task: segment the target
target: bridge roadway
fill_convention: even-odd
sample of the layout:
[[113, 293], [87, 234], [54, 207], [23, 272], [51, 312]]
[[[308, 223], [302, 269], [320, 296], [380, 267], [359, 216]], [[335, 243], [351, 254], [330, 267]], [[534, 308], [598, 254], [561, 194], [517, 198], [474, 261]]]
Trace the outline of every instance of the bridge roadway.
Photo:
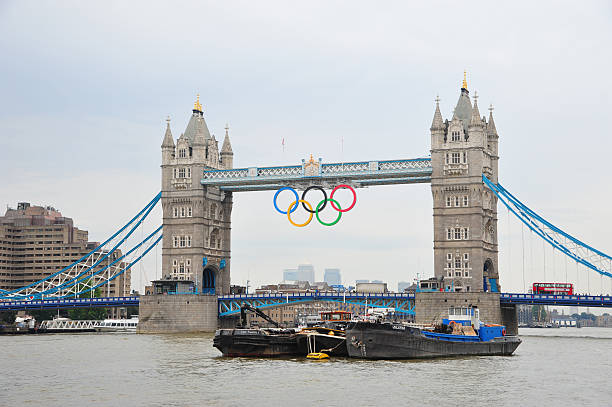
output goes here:
[[[242, 294], [218, 296], [219, 317], [230, 317], [239, 313], [241, 304], [246, 303], [261, 308], [267, 308], [312, 301], [327, 301], [383, 308], [395, 308], [398, 313], [414, 314], [414, 294], [408, 293], [365, 294], [361, 293], [323, 293], [314, 292], [310, 293], [274, 294]], [[77, 308], [82, 307], [116, 307], [139, 306], [139, 297], [135, 296], [129, 297], [63, 298], [38, 300], [0, 301], [0, 311], [52, 309]], [[518, 304], [560, 306], [572, 306], [612, 308], [612, 296], [524, 294], [518, 293], [502, 293], [500, 299], [501, 305]]]

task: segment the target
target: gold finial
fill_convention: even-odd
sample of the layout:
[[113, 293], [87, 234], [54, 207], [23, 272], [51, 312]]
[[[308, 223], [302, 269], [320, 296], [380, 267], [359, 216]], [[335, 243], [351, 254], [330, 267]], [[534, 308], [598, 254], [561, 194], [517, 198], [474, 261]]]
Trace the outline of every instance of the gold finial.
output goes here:
[[203, 111], [202, 108], [202, 106], [199, 99], [200, 95], [198, 93], [197, 95], [197, 99], [195, 103], [194, 101], [194, 110], [201, 112]]
[[228, 136], [229, 129], [229, 125], [230, 124], [226, 123], [225, 128], [225, 135]]
[[468, 90], [466, 76], [466, 70], [464, 70], [464, 76], [463, 80], [462, 87], [463, 88], [467, 90]]
[[312, 154], [310, 154], [310, 158], [309, 163], [313, 163], [315, 162]]
[[169, 114], [166, 119], [166, 121], [169, 127], [169, 124], [171, 120]]
[[439, 104], [440, 100], [441, 100], [439, 96], [440, 95], [437, 95], [435, 100], [436, 104]]
[[491, 103], [488, 110], [492, 113], [492, 112], [494, 109], [493, 105]]

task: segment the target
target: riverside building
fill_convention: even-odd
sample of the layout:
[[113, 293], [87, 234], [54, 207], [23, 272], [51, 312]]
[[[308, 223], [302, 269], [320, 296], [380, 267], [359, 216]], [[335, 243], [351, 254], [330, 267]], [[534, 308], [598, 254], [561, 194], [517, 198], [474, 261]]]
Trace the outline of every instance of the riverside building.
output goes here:
[[[74, 227], [73, 219], [64, 216], [55, 208], [48, 206], [32, 206], [26, 202], [18, 203], [17, 209], [7, 208], [5, 215], [0, 217], [0, 290], [12, 290], [20, 288], [40, 280], [60, 270], [78, 260], [98, 246], [97, 242], [88, 242], [88, 232]], [[100, 287], [102, 296], [120, 296], [129, 295], [131, 288], [130, 269], [106, 285]], [[100, 268], [105, 266], [122, 254], [118, 250], [96, 267]], [[121, 268], [125, 267], [125, 263], [121, 263]]]

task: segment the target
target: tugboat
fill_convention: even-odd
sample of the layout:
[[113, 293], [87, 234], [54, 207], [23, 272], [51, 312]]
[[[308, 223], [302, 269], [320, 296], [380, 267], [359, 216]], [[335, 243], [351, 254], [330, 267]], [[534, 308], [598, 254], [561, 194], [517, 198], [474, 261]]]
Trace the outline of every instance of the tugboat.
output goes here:
[[297, 335], [297, 346], [301, 354], [308, 355], [322, 353], [332, 356], [348, 356], [346, 345], [346, 335], [345, 331], [346, 327], [351, 321], [351, 313], [346, 311], [329, 311], [320, 313], [322, 323], [316, 326], [303, 328]]
[[366, 359], [403, 359], [471, 355], [511, 355], [522, 342], [517, 336], [508, 336], [504, 326], [483, 324], [479, 318], [479, 310], [474, 307], [449, 308], [449, 317], [443, 320], [441, 325], [429, 327], [378, 321], [359, 321], [351, 323], [346, 329], [347, 345], [347, 350], [350, 357]]
[[[234, 357], [238, 356], [253, 357], [272, 357], [305, 355], [297, 350], [296, 329], [284, 329], [279, 324], [257, 308], [246, 304], [241, 307], [241, 313], [240, 324], [234, 329], [220, 329], [216, 331], [213, 344], [224, 356]], [[277, 328], [247, 328], [246, 311], [253, 312]]]

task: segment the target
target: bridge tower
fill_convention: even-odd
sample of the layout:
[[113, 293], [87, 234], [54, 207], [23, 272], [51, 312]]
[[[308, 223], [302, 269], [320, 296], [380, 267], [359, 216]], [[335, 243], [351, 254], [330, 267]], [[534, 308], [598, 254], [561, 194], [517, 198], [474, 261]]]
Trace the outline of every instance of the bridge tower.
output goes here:
[[198, 293], [223, 295], [229, 293], [230, 285], [230, 246], [232, 194], [221, 191], [218, 187], [204, 186], [200, 183], [204, 169], [230, 169], [233, 165], [233, 155], [227, 125], [221, 153], [219, 151], [218, 142], [208, 129], [198, 95], [187, 128], [175, 142], [171, 131], [169, 118], [162, 146], [162, 192], [163, 226], [162, 263], [162, 279], [189, 280], [195, 282]]
[[452, 119], [443, 121], [437, 97], [435, 111], [431, 129], [431, 159], [432, 167], [431, 186], [433, 198], [434, 236], [434, 274], [446, 290], [465, 292], [499, 291], [497, 224], [497, 199], [482, 182], [482, 173], [497, 184], [498, 174], [498, 136], [490, 107], [489, 121], [480, 115], [477, 101], [478, 97], [475, 91], [473, 107], [470, 99], [465, 73], [459, 97]]

